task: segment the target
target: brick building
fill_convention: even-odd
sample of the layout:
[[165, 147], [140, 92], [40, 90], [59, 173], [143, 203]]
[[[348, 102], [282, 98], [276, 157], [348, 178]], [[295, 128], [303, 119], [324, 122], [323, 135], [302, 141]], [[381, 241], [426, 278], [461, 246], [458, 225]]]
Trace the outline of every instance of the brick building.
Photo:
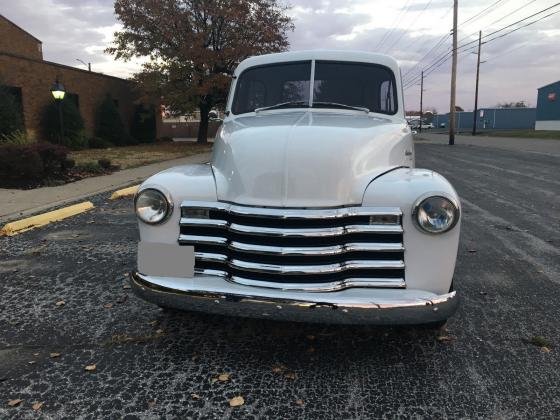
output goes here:
[[121, 114], [122, 119], [128, 129], [132, 120], [135, 105], [134, 101], [135, 97], [132, 84], [127, 80], [99, 73], [92, 72], [56, 63], [43, 60], [41, 41], [0, 14], [0, 84], [6, 86], [21, 102], [25, 126], [29, 134], [41, 136], [41, 127], [40, 122], [46, 105], [53, 101], [50, 90], [56, 78], [64, 85], [68, 98], [75, 101], [84, 120], [87, 135], [93, 135], [96, 109], [108, 93], [114, 100]]

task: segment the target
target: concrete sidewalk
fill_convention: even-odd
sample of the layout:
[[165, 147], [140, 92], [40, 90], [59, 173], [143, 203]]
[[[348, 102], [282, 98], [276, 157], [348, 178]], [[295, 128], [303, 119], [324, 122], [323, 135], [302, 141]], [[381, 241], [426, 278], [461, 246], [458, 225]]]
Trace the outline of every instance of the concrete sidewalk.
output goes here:
[[119, 171], [109, 175], [88, 178], [64, 185], [53, 187], [46, 187], [28, 190], [0, 189], [0, 224], [8, 221], [27, 216], [51, 208], [80, 200], [95, 194], [113, 190], [138, 183], [155, 173], [174, 166], [192, 163], [203, 163], [209, 161], [211, 153], [205, 153], [182, 158], [160, 162], [136, 168]]
[[[560, 157], [560, 140], [548, 139], [517, 138], [511, 137], [493, 137], [462, 135], [455, 135], [455, 144], [460, 145], [466, 145], [495, 148], [499, 149], [519, 151], [524, 151], [534, 153], [543, 153], [549, 155]], [[448, 134], [424, 133], [414, 135], [416, 141], [438, 144], [448, 144]]]

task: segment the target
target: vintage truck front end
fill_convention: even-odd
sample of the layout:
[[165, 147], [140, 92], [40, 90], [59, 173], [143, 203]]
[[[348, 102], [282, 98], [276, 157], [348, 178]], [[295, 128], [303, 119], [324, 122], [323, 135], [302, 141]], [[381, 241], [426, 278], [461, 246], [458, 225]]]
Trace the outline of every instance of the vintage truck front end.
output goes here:
[[237, 69], [227, 107], [228, 114], [215, 140], [211, 163], [178, 167], [154, 175], [141, 185], [134, 202], [139, 221], [138, 271], [131, 274], [132, 288], [140, 297], [164, 307], [240, 316], [314, 322], [372, 324], [424, 324], [445, 322], [457, 309], [458, 299], [452, 283], [459, 237], [460, 205], [456, 192], [442, 176], [429, 170], [414, 168], [414, 153], [411, 133], [404, 118], [401, 83], [396, 62], [387, 56], [353, 52], [321, 51], [274, 54], [245, 60]]

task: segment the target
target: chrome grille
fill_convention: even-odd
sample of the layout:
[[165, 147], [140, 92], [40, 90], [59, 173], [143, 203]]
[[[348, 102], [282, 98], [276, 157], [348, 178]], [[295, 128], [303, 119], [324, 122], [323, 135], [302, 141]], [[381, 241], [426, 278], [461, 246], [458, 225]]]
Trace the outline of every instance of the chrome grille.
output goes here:
[[351, 207], [334, 209], [293, 209], [249, 207], [216, 202], [182, 202], [181, 211], [179, 243], [183, 245], [193, 245], [195, 250], [195, 274], [218, 275], [240, 284], [287, 289], [318, 291], [336, 290], [352, 287], [405, 287], [403, 234], [400, 208]]

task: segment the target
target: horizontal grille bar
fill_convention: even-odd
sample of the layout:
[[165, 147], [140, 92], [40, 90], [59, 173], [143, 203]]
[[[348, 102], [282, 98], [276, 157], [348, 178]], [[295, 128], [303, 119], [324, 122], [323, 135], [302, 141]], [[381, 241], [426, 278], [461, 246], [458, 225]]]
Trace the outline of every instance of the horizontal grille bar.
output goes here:
[[309, 275], [332, 274], [352, 270], [385, 269], [400, 269], [404, 268], [404, 261], [350, 261], [342, 263], [319, 265], [282, 265], [262, 264], [233, 259], [227, 264], [231, 267], [236, 269], [271, 274], [294, 275]]
[[351, 243], [340, 245], [317, 247], [285, 247], [271, 246], [248, 244], [234, 241], [229, 244], [229, 249], [236, 251], [243, 252], [266, 255], [281, 256], [329, 256], [340, 255], [355, 252], [402, 252], [404, 249], [402, 243]]
[[[299, 291], [326, 292], [343, 290], [348, 288], [363, 287], [367, 288], [374, 287], [388, 287], [393, 288], [398, 287], [400, 288], [405, 287], [404, 279], [398, 279], [388, 278], [390, 279], [377, 278], [373, 279], [369, 278], [350, 278], [339, 281], [318, 283], [282, 283], [280, 288], [284, 290]], [[279, 287], [278, 282], [257, 281], [237, 276], [232, 276], [230, 281], [243, 285], [264, 287], [278, 289]]]
[[187, 209], [190, 208], [214, 210], [228, 213], [233, 215], [279, 219], [334, 219], [345, 218], [355, 216], [390, 216], [399, 217], [403, 214], [398, 207], [377, 207], [374, 209], [366, 207], [349, 207], [329, 209], [307, 209], [303, 210], [297, 209], [277, 209], [241, 206], [232, 204], [217, 202], [189, 201], [184, 201], [180, 207]]

